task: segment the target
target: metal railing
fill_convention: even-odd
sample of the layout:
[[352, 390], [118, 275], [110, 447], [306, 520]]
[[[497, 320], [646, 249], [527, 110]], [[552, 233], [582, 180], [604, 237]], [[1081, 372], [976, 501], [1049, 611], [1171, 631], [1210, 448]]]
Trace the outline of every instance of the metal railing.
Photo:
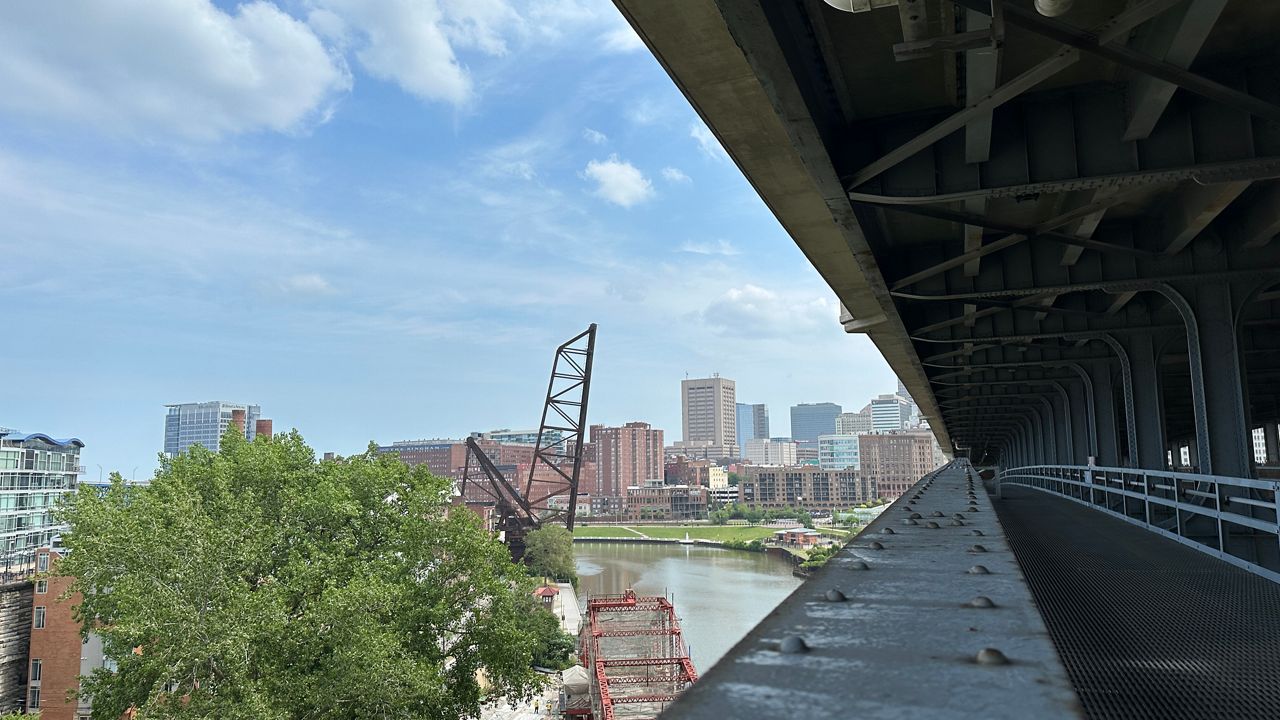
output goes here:
[[1025, 486], [1050, 492], [1110, 514], [1280, 583], [1280, 481], [1251, 479], [1170, 471], [1112, 467], [1043, 465], [1005, 469], [998, 474], [997, 483]]

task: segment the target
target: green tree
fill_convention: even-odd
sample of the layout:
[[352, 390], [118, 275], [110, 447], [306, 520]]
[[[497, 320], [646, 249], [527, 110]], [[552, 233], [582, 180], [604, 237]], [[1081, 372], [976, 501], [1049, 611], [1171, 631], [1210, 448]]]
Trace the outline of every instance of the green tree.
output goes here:
[[526, 537], [525, 563], [534, 574], [576, 584], [577, 580], [576, 566], [573, 553], [573, 534], [561, 525], [548, 525], [530, 532]]
[[564, 670], [576, 663], [573, 657], [576, 647], [575, 639], [563, 631], [560, 619], [541, 606], [540, 602], [532, 601], [529, 607], [529, 615], [526, 626], [537, 640], [532, 659], [533, 665], [554, 670]]
[[333, 720], [385, 718], [457, 718], [477, 715], [482, 694], [478, 676], [482, 672], [494, 693], [527, 697], [540, 683], [530, 666], [538, 639], [525, 628], [532, 581], [472, 514], [450, 504], [451, 482], [370, 449], [341, 463], [319, 463], [297, 432], [249, 441], [229, 430], [216, 454], [198, 446], [180, 457], [165, 460], [150, 487], [126, 486], [117, 473], [104, 496], [85, 484], [60, 516], [71, 525], [58, 572], [76, 578], [72, 589], [84, 596], [75, 613], [83, 628], [103, 636], [105, 653], [119, 664], [117, 673], [97, 668], [83, 686], [94, 699], [93, 718], [114, 720], [132, 706], [141, 720], [219, 717], [228, 720]]
[[737, 486], [741, 480], [741, 476], [735, 472], [731, 472], [727, 474], [728, 482], [729, 486]]

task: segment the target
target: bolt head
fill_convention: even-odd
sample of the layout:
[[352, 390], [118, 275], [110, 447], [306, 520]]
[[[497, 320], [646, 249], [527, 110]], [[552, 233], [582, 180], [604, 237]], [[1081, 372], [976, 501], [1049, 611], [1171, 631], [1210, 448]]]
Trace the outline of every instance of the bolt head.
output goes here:
[[929, 521], [926, 525], [927, 528], [932, 529], [937, 529], [941, 527], [937, 522]]
[[995, 603], [988, 597], [984, 596], [976, 596], [966, 603], [969, 608], [988, 609], [996, 607]]
[[970, 548], [970, 552], [979, 553], [984, 553], [988, 551], [984, 546], [979, 544], [975, 544]]
[[972, 507], [972, 506], [968, 508], [967, 507], [967, 512], [977, 512], [979, 511], [977, 507]]
[[1000, 650], [993, 648], [984, 648], [977, 653], [975, 660], [978, 664], [995, 666], [996, 665], [1007, 665], [1010, 661]]
[[947, 523], [951, 526], [956, 527], [964, 526], [965, 524], [962, 520], [954, 519]]
[[824, 595], [825, 599], [830, 602], [843, 602], [847, 600], [847, 598], [843, 592], [837, 589], [828, 589]]
[[944, 517], [944, 513], [940, 511], [935, 511], [930, 515], [933, 517]]
[[869, 570], [870, 566], [864, 561], [859, 560], [849, 564], [849, 568], [855, 570]]
[[981, 575], [990, 574], [989, 569], [983, 565], [975, 565], [967, 571], [968, 574]]
[[911, 518], [909, 519], [921, 519], [922, 517], [920, 513], [913, 512], [909, 517]]
[[796, 636], [790, 636], [779, 642], [779, 651], [788, 654], [796, 654], [808, 652], [810, 648], [802, 637]]
[[984, 535], [983, 531], [974, 529], [976, 530], [971, 530], [971, 535], [976, 536], [982, 536]]
[[886, 527], [881, 530], [881, 534], [891, 535], [897, 533], [894, 529], [890, 527]]
[[881, 543], [877, 541], [872, 541], [868, 547], [873, 550], [883, 550], [885, 546]]
[[903, 526], [904, 525], [912, 526], [919, 525], [915, 519], [907, 518], [902, 521]]

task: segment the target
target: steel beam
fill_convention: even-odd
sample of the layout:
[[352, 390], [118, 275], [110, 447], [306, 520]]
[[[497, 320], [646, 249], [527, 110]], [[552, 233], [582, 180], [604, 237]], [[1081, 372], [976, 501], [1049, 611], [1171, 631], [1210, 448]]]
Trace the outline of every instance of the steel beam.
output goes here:
[[[1183, 69], [1188, 69], [1227, 4], [1227, 0], [1189, 0], [1184, 6], [1168, 12], [1144, 25], [1130, 45], [1133, 50]], [[1123, 138], [1130, 140], [1148, 137], [1173, 96], [1176, 85], [1141, 73], [1130, 81], [1130, 119]]]

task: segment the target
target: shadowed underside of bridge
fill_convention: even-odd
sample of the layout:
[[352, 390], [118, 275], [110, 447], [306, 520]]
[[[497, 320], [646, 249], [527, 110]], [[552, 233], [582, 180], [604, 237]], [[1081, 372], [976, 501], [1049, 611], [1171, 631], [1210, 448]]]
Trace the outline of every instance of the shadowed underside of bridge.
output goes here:
[[1029, 488], [1007, 488], [995, 507], [1011, 547], [1088, 718], [1231, 719], [1280, 717], [1280, 585], [1119, 520], [1102, 516], [1071, 501]]
[[[999, 471], [999, 482], [1038, 488], [1011, 495], [1008, 518], [1042, 610], [1089, 710], [1101, 717], [1144, 716], [1142, 691], [1200, 717], [1271, 717], [1280, 670], [1267, 656], [1239, 660], [1274, 630], [1275, 612], [1259, 582], [1280, 582], [1280, 143], [1280, 2], [1253, 0], [1053, 0], [1050, 18], [1031, 0], [613, 0], [842, 304], [842, 328], [869, 337], [908, 389], [947, 453]], [[895, 582], [876, 590], [875, 612], [850, 615], [873, 624], [935, 592], [939, 559], [969, 552], [948, 524], [920, 518], [939, 527], [910, 551], [934, 555], [914, 564], [858, 546], [841, 559], [871, 567], [890, 558]], [[970, 674], [946, 669], [957, 657], [909, 638], [946, 618], [944, 593], [933, 610], [900, 627], [896, 645], [915, 648], [917, 680], [955, 690]], [[800, 607], [822, 593], [806, 586], [776, 614], [795, 623], [768, 622], [753, 635], [759, 643], [813, 626]], [[780, 686], [804, 677], [790, 668], [822, 672], [818, 658], [780, 660], [755, 647], [756, 655], [728, 655], [728, 662], [778, 663], [776, 672], [750, 676]], [[920, 711], [966, 718], [974, 703], [913, 702], [906, 684], [900, 706], [883, 698], [864, 709], [877, 716]], [[981, 702], [987, 716], [1020, 716], [997, 682]], [[1040, 665], [1045, 683], [1018, 686], [1028, 697], [1058, 687], [1049, 663]], [[692, 695], [714, 700], [718, 679], [736, 675], [714, 669]], [[1133, 692], [1105, 714], [1094, 701], [1117, 687]], [[961, 461], [935, 481], [963, 494], [955, 474], [972, 468]], [[1039, 699], [1067, 716], [1078, 711], [1055, 695]], [[1113, 540], [1101, 530], [1119, 524], [1136, 539]], [[850, 577], [850, 590], [877, 582], [875, 572]], [[1022, 510], [1039, 503], [1046, 516], [1032, 523]], [[930, 498], [929, 483], [912, 491]]]

